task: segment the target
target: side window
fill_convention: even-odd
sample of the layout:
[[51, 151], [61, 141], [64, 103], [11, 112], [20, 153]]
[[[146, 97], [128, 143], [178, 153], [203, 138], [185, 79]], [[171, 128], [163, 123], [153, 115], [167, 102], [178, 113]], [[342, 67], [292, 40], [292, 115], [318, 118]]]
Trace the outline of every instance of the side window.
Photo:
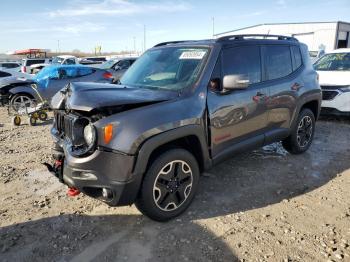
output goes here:
[[294, 71], [298, 69], [302, 64], [302, 59], [300, 49], [298, 46], [291, 46], [292, 54], [294, 59], [293, 70]]
[[73, 59], [67, 59], [64, 63], [64, 64], [71, 65], [75, 64], [75, 60]]
[[223, 76], [228, 75], [243, 75], [248, 78], [250, 84], [261, 82], [261, 71], [260, 46], [243, 46], [241, 47], [236, 47], [223, 50], [222, 57], [222, 62]]
[[118, 65], [120, 68], [120, 69], [124, 70], [122, 69], [128, 69], [130, 65], [130, 64], [129, 60], [123, 60], [119, 62]]
[[290, 50], [289, 46], [266, 46], [265, 49], [265, 58], [266, 74], [267, 80], [271, 80], [279, 78], [284, 77], [292, 73], [292, 63]]

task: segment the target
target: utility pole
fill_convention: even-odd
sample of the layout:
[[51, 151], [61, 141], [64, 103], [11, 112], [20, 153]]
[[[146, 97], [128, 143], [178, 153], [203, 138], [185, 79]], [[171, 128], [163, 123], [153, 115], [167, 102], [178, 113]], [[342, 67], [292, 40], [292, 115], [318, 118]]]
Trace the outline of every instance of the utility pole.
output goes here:
[[60, 53], [60, 40], [57, 40], [57, 53]]
[[134, 48], [134, 52], [136, 55], [136, 38], [134, 35], [133, 40]]
[[144, 25], [144, 51], [146, 51], [146, 25]]
[[216, 18], [212, 17], [212, 36], [214, 39], [215, 31], [215, 19]]

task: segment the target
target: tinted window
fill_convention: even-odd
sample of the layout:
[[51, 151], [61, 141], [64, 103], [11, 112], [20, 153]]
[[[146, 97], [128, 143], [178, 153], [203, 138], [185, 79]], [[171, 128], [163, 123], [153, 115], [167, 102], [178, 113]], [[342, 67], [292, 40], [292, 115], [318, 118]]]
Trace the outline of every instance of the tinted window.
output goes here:
[[292, 66], [291, 55], [289, 46], [266, 46], [265, 49], [265, 60], [267, 79], [270, 80], [280, 78], [288, 75], [292, 73]]
[[3, 71], [0, 71], [0, 77], [6, 77], [11, 76], [11, 74]]
[[14, 68], [19, 67], [19, 64], [13, 63], [4, 63], [0, 66], [7, 68]]
[[300, 49], [298, 46], [292, 46], [291, 49], [292, 47], [292, 52], [294, 59], [293, 71], [299, 68], [302, 64], [302, 59]]
[[223, 75], [230, 75], [235, 74], [247, 76], [251, 84], [261, 82], [261, 73], [260, 52], [260, 48], [257, 46], [245, 46], [243, 47], [237, 47], [223, 50], [222, 60]]
[[119, 67], [119, 69], [128, 69], [130, 65], [130, 64], [129, 60], [123, 60], [117, 63], [117, 64]]
[[30, 65], [45, 63], [45, 60], [27, 60], [26, 62], [26, 66], [32, 66]]
[[64, 64], [71, 65], [75, 64], [75, 60], [73, 59], [67, 59], [64, 63]]

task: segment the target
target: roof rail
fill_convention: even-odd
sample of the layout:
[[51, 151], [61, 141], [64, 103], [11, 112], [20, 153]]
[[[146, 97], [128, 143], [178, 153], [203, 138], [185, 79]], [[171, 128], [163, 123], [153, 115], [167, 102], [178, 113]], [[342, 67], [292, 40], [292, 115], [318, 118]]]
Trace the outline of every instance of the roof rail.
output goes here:
[[241, 40], [254, 38], [263, 39], [270, 39], [283, 40], [298, 41], [296, 38], [288, 36], [278, 35], [259, 34], [244, 34], [240, 35], [230, 35], [221, 37], [216, 39], [217, 42], [228, 40]]
[[155, 45], [154, 47], [157, 47], [171, 44], [175, 44], [184, 42], [188, 42], [190, 40], [181, 40], [179, 41], [173, 41], [163, 42]]

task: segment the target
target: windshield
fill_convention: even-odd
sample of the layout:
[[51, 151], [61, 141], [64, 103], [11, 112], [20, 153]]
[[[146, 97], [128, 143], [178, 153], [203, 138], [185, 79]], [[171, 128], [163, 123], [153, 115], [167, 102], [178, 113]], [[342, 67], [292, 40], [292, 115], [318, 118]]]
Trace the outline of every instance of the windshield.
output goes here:
[[320, 58], [314, 65], [315, 70], [324, 71], [349, 71], [350, 69], [350, 53], [334, 53], [332, 54], [327, 54]]
[[63, 64], [61, 63], [65, 60], [63, 58], [59, 57], [54, 57], [52, 61], [52, 64]]
[[180, 90], [193, 84], [197, 79], [200, 73], [203, 62], [207, 56], [208, 52], [208, 48], [167, 47], [148, 51], [143, 55], [129, 68], [119, 82], [124, 85], [134, 86], [142, 88], [149, 88], [169, 90]]
[[105, 62], [100, 65], [100, 68], [103, 69], [111, 69], [111, 67], [119, 60], [109, 60]]

